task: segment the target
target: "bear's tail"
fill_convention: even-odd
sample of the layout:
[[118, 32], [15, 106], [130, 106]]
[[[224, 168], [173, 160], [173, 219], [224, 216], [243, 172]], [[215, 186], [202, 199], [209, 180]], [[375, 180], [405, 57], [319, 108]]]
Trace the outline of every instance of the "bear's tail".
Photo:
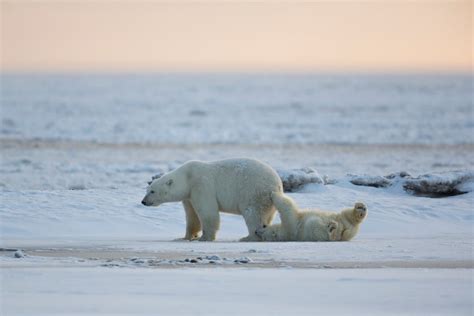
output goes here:
[[289, 240], [296, 240], [297, 235], [298, 223], [298, 207], [294, 201], [290, 197], [286, 195], [282, 192], [272, 192], [271, 196], [273, 204], [279, 212], [281, 220], [281, 224]]

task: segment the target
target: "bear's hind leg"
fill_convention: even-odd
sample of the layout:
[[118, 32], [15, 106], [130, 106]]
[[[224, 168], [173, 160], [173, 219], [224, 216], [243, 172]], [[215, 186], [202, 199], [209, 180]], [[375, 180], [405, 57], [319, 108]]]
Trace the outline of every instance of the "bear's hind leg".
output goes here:
[[367, 215], [367, 207], [364, 203], [360, 202], [356, 202], [358, 203], [355, 203], [353, 211], [353, 216], [355, 220], [355, 221], [359, 223], [363, 221]]
[[182, 203], [185, 210], [186, 216], [186, 233], [184, 239], [185, 240], [193, 240], [198, 238], [199, 237], [199, 233], [201, 230], [201, 223], [192, 205], [189, 200], [184, 200]]

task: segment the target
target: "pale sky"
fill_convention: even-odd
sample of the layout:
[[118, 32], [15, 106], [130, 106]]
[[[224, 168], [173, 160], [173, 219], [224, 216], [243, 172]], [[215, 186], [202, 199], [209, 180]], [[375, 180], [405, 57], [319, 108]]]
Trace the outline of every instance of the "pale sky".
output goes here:
[[3, 71], [225, 71], [269, 71], [273, 70], [318, 71], [435, 71], [472, 70], [472, 1], [404, 0], [285, 2], [270, 1], [213, 1], [195, 2], [179, 0], [174, 2], [152, 1], [117, 1], [107, 0], [85, 1], [19, 1], [1, 1], [1, 65]]

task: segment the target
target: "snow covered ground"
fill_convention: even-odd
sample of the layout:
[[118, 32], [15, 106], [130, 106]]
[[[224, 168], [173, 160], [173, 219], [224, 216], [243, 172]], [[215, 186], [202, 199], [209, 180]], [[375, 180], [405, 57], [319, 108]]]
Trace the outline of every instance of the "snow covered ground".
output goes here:
[[50, 269], [38, 268], [10, 269], [3, 272], [3, 281], [8, 287], [3, 295], [3, 309], [6, 315], [69, 315], [73, 314], [94, 315], [306, 315], [324, 314], [349, 315], [415, 315], [469, 315], [472, 311], [472, 270], [458, 269], [377, 269], [322, 270], [254, 269], [229, 270], [217, 268], [212, 270], [204, 269], [154, 270], [124, 268], [120, 269], [76, 268], [57, 268]]
[[[240, 315], [252, 313], [265, 315], [356, 314], [391, 314], [468, 315], [473, 313], [474, 159], [472, 77], [467, 75], [435, 76], [193, 75], [89, 75], [72, 76], [2, 75], [0, 146], [0, 312], [5, 315], [136, 314]], [[212, 160], [240, 156], [255, 157], [275, 166], [291, 189], [290, 194], [301, 207], [315, 207], [335, 211], [364, 200], [370, 212], [353, 242], [323, 243], [240, 243], [236, 241], [247, 233], [242, 217], [223, 214], [218, 240], [212, 243], [172, 241], [184, 235], [185, 223], [184, 212], [178, 202], [151, 208], [140, 204], [148, 181], [153, 175], [169, 170], [190, 159]]]

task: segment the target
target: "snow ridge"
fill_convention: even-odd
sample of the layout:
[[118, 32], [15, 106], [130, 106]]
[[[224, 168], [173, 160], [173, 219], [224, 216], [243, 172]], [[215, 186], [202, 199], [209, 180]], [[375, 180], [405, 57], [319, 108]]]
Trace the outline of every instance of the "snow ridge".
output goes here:
[[396, 186], [402, 187], [405, 192], [418, 196], [437, 198], [446, 197], [464, 194], [473, 191], [474, 183], [474, 171], [454, 171], [421, 175], [417, 177], [413, 177], [406, 172], [401, 172], [392, 174], [385, 176], [355, 175], [348, 175], [350, 183], [360, 186], [368, 186], [378, 188], [386, 188]]

